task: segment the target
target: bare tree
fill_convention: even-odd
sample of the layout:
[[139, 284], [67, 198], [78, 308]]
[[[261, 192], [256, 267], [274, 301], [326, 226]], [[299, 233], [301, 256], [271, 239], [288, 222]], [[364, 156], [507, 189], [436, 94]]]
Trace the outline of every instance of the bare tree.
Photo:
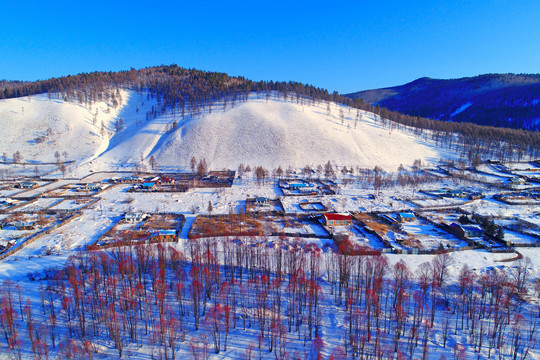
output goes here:
[[514, 281], [514, 285], [516, 288], [517, 292], [521, 294], [526, 292], [526, 285], [529, 281], [530, 277], [529, 269], [533, 265], [531, 260], [527, 256], [517, 261], [515, 266], [511, 274]]
[[334, 174], [334, 171], [332, 165], [330, 161], [328, 161], [325, 166], [324, 169], [325, 176], [328, 178]]
[[149, 162], [150, 166], [151, 166], [152, 170], [156, 170], [155, 169], [157, 165], [157, 162], [154, 156], [155, 155], [151, 155]]
[[65, 164], [61, 164], [59, 168], [62, 173], [63, 177], [65, 178], [66, 171], [66, 167]]
[[206, 174], [208, 170], [207, 165], [205, 158], [204, 158], [200, 160], [198, 165], [197, 168], [197, 174], [200, 176], [202, 176]]
[[13, 155], [13, 163], [15, 164], [19, 164], [23, 159], [23, 158], [20, 152], [18, 151], [16, 151]]

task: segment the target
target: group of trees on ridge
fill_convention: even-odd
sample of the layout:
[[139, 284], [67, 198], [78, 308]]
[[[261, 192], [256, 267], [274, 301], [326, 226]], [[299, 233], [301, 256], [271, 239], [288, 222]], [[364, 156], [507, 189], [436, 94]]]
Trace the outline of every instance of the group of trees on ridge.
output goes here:
[[[155, 117], [168, 111], [178, 111], [184, 115], [187, 110], [197, 113], [201, 106], [211, 108], [213, 103], [218, 101], [231, 102], [246, 100], [251, 92], [262, 93], [277, 92], [285, 99], [310, 99], [315, 102], [330, 101], [378, 114], [382, 118], [404, 126], [414, 127], [421, 134], [425, 129], [435, 133], [436, 137], [458, 142], [468, 147], [473, 147], [481, 143], [481, 149], [491, 149], [493, 144], [504, 144], [505, 150], [490, 155], [502, 160], [514, 156], [528, 155], [534, 158], [540, 153], [540, 133], [522, 130], [482, 126], [469, 123], [458, 123], [433, 120], [416, 116], [405, 115], [385, 108], [364, 103], [363, 99], [346, 97], [334, 92], [330, 94], [327, 90], [296, 82], [253, 81], [242, 77], [232, 77], [224, 73], [212, 72], [181, 68], [176, 65], [170, 65], [115, 72], [94, 72], [33, 82], [0, 82], [4, 87], [3, 92], [0, 86], [0, 99], [47, 93], [51, 96], [58, 96], [67, 101], [76, 101], [90, 103], [109, 98], [110, 89], [127, 88], [139, 91], [148, 91], [149, 95], [156, 98], [158, 106], [154, 107], [151, 115]], [[458, 134], [460, 139], [455, 139], [454, 134]]]

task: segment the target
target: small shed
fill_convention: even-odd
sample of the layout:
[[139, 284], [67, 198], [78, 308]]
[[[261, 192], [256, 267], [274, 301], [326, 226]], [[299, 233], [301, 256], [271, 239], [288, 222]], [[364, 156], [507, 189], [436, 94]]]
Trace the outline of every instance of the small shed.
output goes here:
[[405, 212], [401, 212], [397, 215], [399, 222], [407, 222], [412, 221], [416, 219], [415, 215], [413, 213]]
[[351, 225], [352, 221], [352, 217], [351, 216], [347, 214], [330, 213], [326, 213], [322, 215], [326, 226], [347, 226]]

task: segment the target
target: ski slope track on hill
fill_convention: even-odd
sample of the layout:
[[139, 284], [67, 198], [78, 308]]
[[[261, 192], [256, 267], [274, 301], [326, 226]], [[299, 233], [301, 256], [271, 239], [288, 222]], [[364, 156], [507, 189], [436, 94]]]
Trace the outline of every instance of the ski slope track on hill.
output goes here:
[[[148, 168], [150, 156], [154, 156], [160, 170], [189, 169], [190, 158], [205, 159], [210, 169], [235, 168], [240, 164], [255, 166], [261, 165], [267, 168], [317, 166], [329, 162], [342, 166], [380, 167], [393, 172], [400, 164], [411, 165], [417, 158], [426, 163], [449, 157], [431, 144], [408, 133], [384, 127], [376, 115], [362, 111], [360, 120], [356, 123], [356, 109], [331, 103], [329, 112], [325, 102], [303, 104], [274, 98], [268, 100], [252, 95], [248, 101], [234, 104], [214, 103], [211, 112], [207, 106], [199, 115], [191, 117], [188, 110], [184, 119], [177, 111], [154, 117], [145, 115], [157, 104], [148, 94], [122, 90], [120, 105], [115, 108], [105, 102], [96, 103], [90, 106], [67, 102], [42, 95], [0, 101], [0, 122], [4, 131], [0, 141], [0, 153], [5, 152], [9, 159], [15, 151], [20, 151], [25, 161], [38, 164], [55, 161], [54, 152], [67, 153], [66, 159], [76, 162], [70, 168], [74, 175], [84, 175], [91, 171], [130, 169], [141, 163]], [[123, 123], [121, 131], [115, 125], [119, 120]], [[341, 120], [340, 107], [344, 115]]]

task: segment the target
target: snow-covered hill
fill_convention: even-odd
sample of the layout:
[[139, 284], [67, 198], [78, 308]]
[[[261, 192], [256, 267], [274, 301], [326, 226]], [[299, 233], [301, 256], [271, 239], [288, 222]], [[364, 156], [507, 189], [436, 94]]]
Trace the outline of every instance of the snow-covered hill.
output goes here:
[[[142, 162], [148, 167], [150, 156], [154, 156], [159, 167], [165, 169], [188, 168], [191, 157], [205, 158], [211, 169], [236, 168], [240, 163], [271, 168], [292, 166], [296, 167], [324, 165], [328, 160], [343, 166], [373, 167], [377, 165], [388, 170], [395, 170], [400, 164], [411, 165], [416, 158], [428, 162], [447, 156], [430, 145], [410, 134], [384, 128], [373, 113], [361, 112], [361, 120], [356, 124], [356, 110], [330, 103], [329, 109], [325, 102], [314, 104], [310, 101], [304, 104], [272, 98], [268, 100], [251, 96], [249, 100], [235, 105], [215, 103], [211, 112], [206, 107], [199, 116], [182, 118], [177, 112], [147, 119], [146, 114], [157, 103], [150, 96], [129, 91], [121, 91], [120, 105], [115, 108], [103, 101], [87, 107], [41, 95], [0, 101], [0, 125], [4, 131], [0, 141], [0, 156], [4, 151], [9, 159], [18, 150], [26, 161], [38, 164], [55, 161], [54, 152], [67, 153], [66, 159], [75, 161], [76, 166], [70, 166], [72, 173], [82, 175], [90, 171], [128, 168]], [[121, 119], [123, 130], [117, 131], [115, 125]], [[343, 111], [343, 123], [340, 117], [340, 107]]]
[[[84, 160], [97, 156], [107, 148], [110, 136], [114, 130], [114, 124], [117, 120], [120, 107], [116, 108], [102, 101], [87, 107], [76, 103], [66, 102], [55, 98], [49, 99], [47, 95], [38, 95], [29, 97], [10, 99], [0, 101], [0, 126], [1, 130], [0, 145], [0, 161], [13, 162], [13, 155], [17, 152], [21, 153], [24, 169], [33, 170], [34, 164], [41, 173], [55, 169], [57, 165], [49, 165], [57, 162], [56, 152], [60, 155], [59, 161], [75, 161], [79, 163]], [[128, 92], [122, 91], [123, 99], [128, 100], [129, 96]], [[17, 171], [17, 166], [10, 166], [11, 171]], [[27, 165], [32, 164], [31, 169]]]

